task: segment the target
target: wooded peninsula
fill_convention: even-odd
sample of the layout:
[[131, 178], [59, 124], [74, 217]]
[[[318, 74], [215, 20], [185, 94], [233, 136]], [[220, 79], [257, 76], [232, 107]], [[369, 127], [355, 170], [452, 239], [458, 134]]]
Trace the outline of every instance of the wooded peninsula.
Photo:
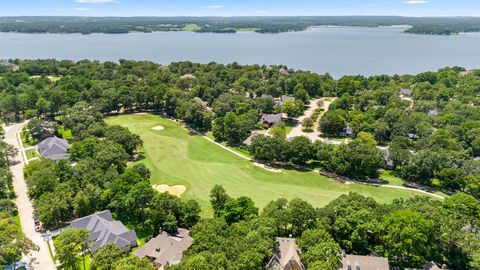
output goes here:
[[253, 31], [259, 33], [279, 33], [293, 31], [303, 31], [316, 26], [347, 26], [370, 27], [406, 25], [412, 26], [405, 33], [436, 35], [448, 35], [469, 32], [480, 32], [480, 18], [476, 17], [412, 17], [390, 16], [329, 16], [263, 17], [56, 17], [52, 16], [38, 17], [0, 17], [0, 32], [38, 33], [78, 33], [85, 34], [98, 33], [115, 34], [135, 32], [176, 31], [191, 31], [201, 33], [235, 33], [241, 31]]

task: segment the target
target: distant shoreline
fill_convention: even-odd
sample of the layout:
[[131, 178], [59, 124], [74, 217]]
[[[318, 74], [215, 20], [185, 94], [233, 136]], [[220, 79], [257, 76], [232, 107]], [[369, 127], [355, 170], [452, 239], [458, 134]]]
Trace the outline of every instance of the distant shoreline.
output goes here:
[[388, 27], [409, 26], [405, 33], [432, 35], [450, 35], [468, 32], [480, 32], [480, 17], [411, 17], [389, 16], [307, 16], [285, 17], [47, 17], [30, 17], [0, 17], [0, 32], [37, 33], [41, 34], [50, 33], [57, 33], [68, 34], [72, 33], [89, 34], [95, 33], [116, 34], [123, 34], [135, 32], [149, 33], [154, 32], [178, 32], [183, 31], [199, 33], [232, 33], [245, 32], [268, 33], [278, 33], [306, 31], [313, 27], [330, 27], [334, 26], [343, 27]]

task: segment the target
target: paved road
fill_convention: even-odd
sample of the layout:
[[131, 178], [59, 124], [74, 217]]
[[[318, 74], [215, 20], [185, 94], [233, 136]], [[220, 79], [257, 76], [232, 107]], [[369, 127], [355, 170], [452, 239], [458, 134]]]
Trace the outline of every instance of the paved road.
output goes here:
[[323, 98], [318, 98], [320, 99], [315, 99], [311, 101], [308, 107], [303, 116], [297, 118], [298, 123], [287, 135], [288, 139], [299, 136], [304, 136], [308, 138], [313, 142], [317, 141], [321, 141], [327, 144], [338, 145], [344, 143], [344, 142], [336, 140], [331, 140], [327, 138], [320, 137], [320, 132], [318, 129], [318, 124], [320, 120], [319, 118], [314, 125], [313, 132], [304, 132], [302, 128], [302, 121], [306, 118], [312, 116], [313, 112], [318, 108], [318, 101], [323, 100], [323, 104], [322, 108], [325, 114], [329, 109], [329, 108], [332, 103], [336, 98], [329, 99]]
[[305, 118], [311, 117], [316, 109], [319, 108], [318, 103], [321, 100], [323, 100], [323, 98], [317, 98], [319, 99], [315, 99], [311, 100], [306, 111], [305, 110], [304, 115], [303, 115], [297, 118], [297, 125], [291, 130], [287, 136], [288, 139], [299, 136], [305, 136], [309, 138], [313, 141], [317, 140], [318, 138], [319, 133], [316, 127], [316, 122], [313, 129], [313, 132], [304, 132], [303, 129], [302, 123]]
[[[33, 265], [33, 269], [38, 270], [54, 270], [56, 267], [49, 254], [48, 247], [41, 234], [35, 231], [33, 217], [33, 206], [27, 195], [27, 186], [25, 182], [23, 174], [24, 162], [22, 155], [23, 151], [19, 151], [19, 154], [15, 158], [16, 164], [10, 167], [13, 177], [13, 184], [16, 196], [17, 196], [16, 201], [23, 231], [26, 237], [30, 239], [39, 247], [39, 251], [35, 251], [28, 255], [28, 257], [36, 261]], [[5, 141], [9, 144], [14, 146], [20, 150], [22, 147], [17, 139], [17, 133], [22, 129], [26, 122], [17, 124], [5, 128], [6, 132]]]

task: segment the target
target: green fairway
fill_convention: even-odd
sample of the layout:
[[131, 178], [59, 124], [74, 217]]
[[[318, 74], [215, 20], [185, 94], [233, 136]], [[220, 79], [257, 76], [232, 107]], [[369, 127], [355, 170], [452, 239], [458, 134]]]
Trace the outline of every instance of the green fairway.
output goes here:
[[[279, 173], [271, 172], [256, 166], [251, 162], [241, 158], [210, 142], [200, 136], [190, 135], [187, 130], [174, 121], [154, 115], [137, 114], [112, 117], [106, 119], [107, 124], [124, 126], [139, 135], [144, 142], [144, 146], [141, 150], [145, 158], [140, 161], [152, 170], [151, 184], [179, 184], [187, 186], [187, 190], [183, 197], [196, 199], [201, 205], [205, 215], [211, 212], [209, 204], [209, 192], [215, 184], [222, 184], [229, 194], [233, 196], [249, 196], [255, 201], [258, 207], [263, 207], [270, 201], [277, 198], [284, 197], [289, 199], [297, 197], [308, 201], [318, 207], [325, 205], [342, 194], [352, 191], [371, 197], [382, 203], [390, 202], [396, 198], [408, 198], [420, 193], [412, 191], [352, 184], [347, 185], [312, 172], [303, 172], [292, 170], [283, 170]], [[158, 131], [151, 129], [156, 126], [161, 126], [166, 129]]]

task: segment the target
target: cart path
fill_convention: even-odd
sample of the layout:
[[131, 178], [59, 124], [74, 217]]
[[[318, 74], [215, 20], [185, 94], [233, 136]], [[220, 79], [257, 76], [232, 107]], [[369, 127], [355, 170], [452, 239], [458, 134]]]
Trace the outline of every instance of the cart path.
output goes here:
[[5, 142], [13, 146], [19, 150], [19, 152], [15, 158], [13, 164], [10, 168], [13, 176], [13, 185], [16, 196], [16, 202], [23, 232], [27, 238], [31, 239], [39, 248], [39, 251], [34, 251], [28, 254], [28, 258], [35, 261], [32, 265], [34, 270], [54, 270], [56, 267], [49, 253], [47, 242], [45, 242], [41, 233], [35, 231], [33, 216], [33, 206], [27, 194], [28, 189], [24, 177], [23, 170], [25, 166], [25, 154], [21, 140], [19, 142], [19, 133], [23, 127], [28, 123], [23, 121], [23, 123], [15, 124], [6, 128], [5, 137]]
[[[406, 190], [420, 193], [431, 196], [437, 198], [441, 200], [445, 199], [445, 197], [441, 195], [435, 194], [430, 192], [415, 188], [400, 186], [385, 184], [379, 184], [367, 183], [355, 181], [351, 181], [351, 183], [387, 188]], [[221, 144], [202, 134], [191, 127], [187, 127], [187, 128], [203, 138], [208, 141], [218, 146], [239, 157], [252, 162], [255, 162], [255, 160], [251, 158], [233, 150]], [[306, 167], [301, 167], [302, 169], [307, 170], [320, 174], [320, 171], [315, 169], [316, 170]], [[265, 166], [264, 169], [269, 170], [269, 166], [262, 164], [257, 163], [256, 165], [260, 167]]]

